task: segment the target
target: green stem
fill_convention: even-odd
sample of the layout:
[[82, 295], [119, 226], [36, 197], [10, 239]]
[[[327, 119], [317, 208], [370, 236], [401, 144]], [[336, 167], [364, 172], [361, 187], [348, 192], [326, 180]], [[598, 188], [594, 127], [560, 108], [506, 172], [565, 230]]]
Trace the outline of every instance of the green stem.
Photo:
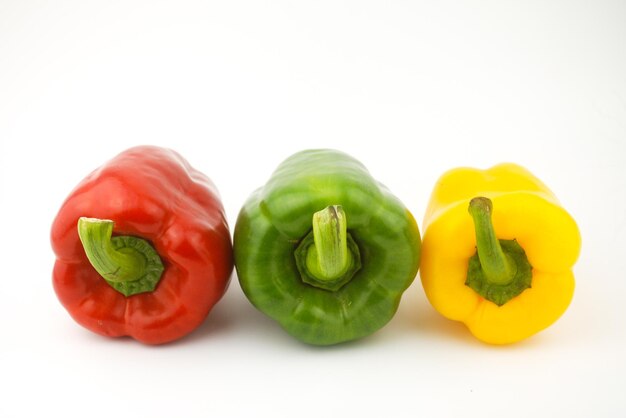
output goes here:
[[322, 280], [333, 280], [340, 276], [344, 273], [350, 262], [347, 244], [347, 225], [344, 211], [341, 206], [330, 206], [313, 214], [313, 223], [314, 251], [310, 251], [307, 260], [307, 265], [310, 271], [318, 272], [317, 277]]
[[506, 284], [510, 282], [515, 275], [515, 267], [512, 261], [506, 255], [503, 251], [499, 241], [496, 236], [491, 217], [493, 205], [491, 201], [484, 197], [477, 197], [470, 200], [469, 211], [473, 219], [476, 237], [476, 245], [478, 254], [484, 274], [488, 281], [495, 284]]
[[114, 288], [127, 296], [139, 293], [153, 291], [160, 278], [164, 268], [161, 259], [149, 242], [140, 238], [131, 236], [122, 236], [112, 237], [114, 221], [81, 217], [78, 222], [78, 234], [88, 259], [96, 271]]
[[332, 205], [314, 214], [312, 220], [312, 231], [301, 240], [294, 253], [298, 269], [304, 282], [310, 285], [323, 289], [333, 291], [337, 290], [351, 280], [361, 266], [360, 253], [358, 246], [347, 231], [347, 219], [342, 207], [338, 205]]
[[493, 206], [491, 201], [484, 197], [476, 197], [471, 200], [468, 210], [473, 219], [476, 237], [476, 253], [468, 262], [467, 278], [465, 284], [471, 288], [481, 296], [497, 305], [501, 306], [520, 294], [526, 289], [531, 287], [532, 279], [532, 269], [524, 250], [515, 239], [511, 240], [499, 240], [496, 236], [491, 217]]

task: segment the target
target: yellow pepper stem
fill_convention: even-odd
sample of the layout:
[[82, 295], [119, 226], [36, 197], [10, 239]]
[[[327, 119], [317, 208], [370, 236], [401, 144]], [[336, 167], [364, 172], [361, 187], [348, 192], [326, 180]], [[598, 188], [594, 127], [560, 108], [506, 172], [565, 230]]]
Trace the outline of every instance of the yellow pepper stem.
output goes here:
[[515, 267], [512, 261], [503, 251], [499, 241], [496, 236], [491, 217], [493, 208], [493, 204], [488, 198], [482, 197], [477, 197], [470, 200], [469, 211], [473, 219], [476, 237], [476, 245], [478, 254], [485, 277], [491, 282], [495, 284], [506, 284], [511, 282], [515, 275]]
[[532, 279], [532, 268], [522, 247], [514, 240], [499, 240], [496, 235], [491, 218], [493, 207], [492, 201], [484, 197], [475, 197], [470, 202], [468, 210], [474, 222], [477, 252], [469, 261], [466, 284], [484, 298], [500, 306], [530, 287]]

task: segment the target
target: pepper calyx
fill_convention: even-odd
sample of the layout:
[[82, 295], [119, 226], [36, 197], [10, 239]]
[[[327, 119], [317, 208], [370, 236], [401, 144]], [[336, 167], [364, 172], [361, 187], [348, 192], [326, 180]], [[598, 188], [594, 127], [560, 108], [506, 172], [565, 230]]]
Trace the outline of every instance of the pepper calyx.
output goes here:
[[476, 236], [476, 253], [470, 259], [465, 284], [484, 298], [500, 306], [522, 293], [526, 289], [531, 288], [532, 276], [532, 268], [524, 250], [516, 240], [501, 240], [497, 239], [491, 218], [493, 207], [492, 201], [485, 197], [476, 197], [470, 201], [469, 210], [473, 220]]
[[118, 236], [112, 237], [114, 222], [109, 220], [81, 217], [78, 221], [78, 234], [88, 259], [93, 267], [110, 286], [127, 297], [136, 294], [154, 291], [164, 271], [164, 267], [160, 257], [151, 244], [144, 239], [133, 236]]
[[299, 243], [294, 253], [296, 264], [303, 282], [315, 287], [330, 291], [336, 291], [349, 282], [361, 267], [361, 261], [359, 248], [347, 229], [347, 222], [345, 214], [341, 206], [337, 205], [332, 205], [314, 214], [312, 221], [313, 228]]

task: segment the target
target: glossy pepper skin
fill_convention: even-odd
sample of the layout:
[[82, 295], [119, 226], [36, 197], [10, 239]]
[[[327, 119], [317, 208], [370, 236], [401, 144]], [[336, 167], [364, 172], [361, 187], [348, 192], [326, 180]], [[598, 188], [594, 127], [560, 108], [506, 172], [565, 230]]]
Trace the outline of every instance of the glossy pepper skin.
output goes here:
[[[463, 322], [477, 338], [487, 343], [504, 344], [520, 341], [544, 329], [556, 321], [566, 310], [572, 299], [575, 285], [572, 268], [579, 254], [581, 243], [580, 233], [574, 220], [561, 206], [553, 193], [538, 179], [525, 169], [517, 165], [506, 163], [484, 170], [461, 168], [449, 171], [440, 178], [433, 191], [424, 220], [423, 256], [420, 275], [427, 297], [436, 310], [449, 319]], [[483, 259], [477, 252], [477, 230], [471, 214], [473, 197], [487, 197], [492, 203], [491, 215], [492, 227], [498, 240], [515, 241], [524, 251], [531, 268], [530, 287], [522, 291], [499, 306], [466, 284], [469, 276], [468, 268], [472, 257]]]
[[[176, 152], [158, 147], [140, 146], [123, 152], [87, 176], [68, 196], [54, 220], [51, 233], [51, 243], [57, 258], [53, 269], [53, 285], [58, 298], [76, 322], [96, 333], [110, 337], [129, 336], [146, 344], [161, 344], [181, 338], [199, 326], [226, 290], [233, 265], [231, 240], [223, 209], [216, 187], [206, 176], [194, 169]], [[98, 273], [86, 255], [81, 239], [89, 242], [89, 236], [79, 237], [77, 225], [89, 225], [91, 220], [95, 226], [107, 221], [109, 228], [113, 225], [113, 234], [149, 245], [161, 261], [159, 280], [154, 290], [138, 289], [141, 280], [127, 282], [130, 291], [139, 292], [128, 296], [117, 290]], [[121, 249], [113, 250], [109, 247], [111, 240], [106, 240], [106, 230], [104, 239], [93, 241], [119, 257]], [[118, 272], [112, 271], [108, 277], [116, 281]]]
[[[234, 246], [237, 272], [244, 293], [257, 308], [278, 322], [289, 333], [303, 342], [318, 345], [329, 345], [364, 337], [383, 327], [395, 314], [402, 294], [415, 278], [419, 266], [420, 236], [415, 219], [399, 200], [373, 178], [361, 163], [344, 153], [332, 150], [307, 150], [295, 154], [280, 164], [264, 187], [255, 191], [241, 209], [235, 229]], [[333, 237], [342, 221], [348, 236], [348, 252], [352, 253], [348, 277], [328, 284], [303, 278], [303, 264], [310, 262], [315, 265], [311, 275], [316, 276], [316, 259], [305, 257], [316, 252], [313, 243], [306, 252], [306, 243], [313, 240], [311, 231], [318, 215], [329, 222], [326, 232]]]

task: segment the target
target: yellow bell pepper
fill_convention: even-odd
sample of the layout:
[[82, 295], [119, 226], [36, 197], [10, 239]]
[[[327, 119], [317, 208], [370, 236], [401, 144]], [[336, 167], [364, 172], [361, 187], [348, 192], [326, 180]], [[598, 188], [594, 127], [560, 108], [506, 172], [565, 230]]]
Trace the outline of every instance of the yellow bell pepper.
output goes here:
[[554, 194], [538, 179], [525, 169], [515, 164], [506, 163], [484, 170], [461, 168], [449, 171], [440, 178], [433, 191], [424, 220], [421, 271], [421, 279], [426, 294], [433, 307], [447, 318], [463, 322], [478, 339], [491, 344], [506, 344], [522, 340], [546, 328], [556, 321], [568, 307], [573, 296], [575, 284], [572, 268], [579, 254], [581, 243], [580, 233], [574, 220], [560, 205]]

